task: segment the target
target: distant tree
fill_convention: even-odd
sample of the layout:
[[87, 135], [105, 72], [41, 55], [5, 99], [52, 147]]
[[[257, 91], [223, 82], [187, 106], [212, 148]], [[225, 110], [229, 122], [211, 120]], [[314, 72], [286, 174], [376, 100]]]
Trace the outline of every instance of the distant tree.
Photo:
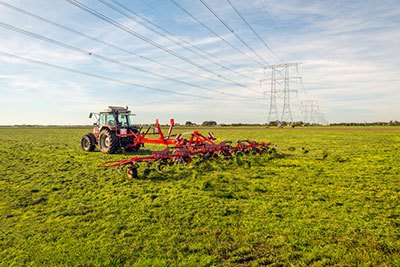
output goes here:
[[268, 125], [271, 126], [278, 126], [279, 122], [280, 121], [270, 121]]
[[202, 124], [202, 126], [216, 126], [217, 124], [217, 122], [213, 121], [204, 121]]
[[194, 123], [190, 121], [186, 121], [185, 126], [195, 126], [195, 123]]
[[387, 122], [365, 122], [361, 123], [355, 122], [347, 122], [335, 123], [331, 123], [330, 126], [400, 126], [400, 122], [396, 121], [397, 120], [393, 121], [394, 120]]
[[304, 125], [303, 124], [303, 122], [301, 121], [296, 121], [292, 123], [292, 126], [296, 127]]

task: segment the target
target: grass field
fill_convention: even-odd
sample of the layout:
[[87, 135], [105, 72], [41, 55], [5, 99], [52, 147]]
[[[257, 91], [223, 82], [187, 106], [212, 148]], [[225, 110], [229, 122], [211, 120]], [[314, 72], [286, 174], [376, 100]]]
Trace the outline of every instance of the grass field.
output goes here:
[[[212, 128], [219, 140], [253, 139], [259, 141], [270, 141], [276, 144], [277, 153], [255, 156], [244, 156], [226, 161], [195, 162], [187, 166], [172, 166], [161, 172], [153, 170], [140, 179], [130, 180], [117, 172], [97, 169], [96, 165], [106, 160], [124, 158], [128, 155], [104, 155], [98, 152], [86, 153], [80, 150], [80, 137], [89, 130], [62, 128], [0, 128], [0, 266], [238, 266], [400, 266], [400, 128], [310, 128], [302, 129], [232, 128]], [[157, 147], [149, 146], [141, 153], [147, 153]]]

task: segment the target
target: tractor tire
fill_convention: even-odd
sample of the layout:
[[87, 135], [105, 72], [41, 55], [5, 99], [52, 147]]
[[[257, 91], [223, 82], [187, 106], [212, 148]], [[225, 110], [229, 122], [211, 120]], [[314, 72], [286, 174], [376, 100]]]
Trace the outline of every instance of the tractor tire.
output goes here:
[[105, 129], [100, 132], [99, 139], [99, 147], [101, 152], [104, 153], [109, 154], [113, 154], [117, 152], [120, 148], [120, 144], [118, 138], [114, 132], [107, 130], [109, 129]]
[[94, 151], [96, 144], [96, 139], [93, 133], [89, 133], [85, 135], [84, 135], [81, 140], [81, 146], [82, 150], [89, 152], [90, 152]]

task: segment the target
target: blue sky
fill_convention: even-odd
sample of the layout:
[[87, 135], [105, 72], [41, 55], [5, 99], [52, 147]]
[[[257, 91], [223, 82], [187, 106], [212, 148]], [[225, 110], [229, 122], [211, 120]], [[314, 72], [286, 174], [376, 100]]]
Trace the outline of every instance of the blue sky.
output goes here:
[[[37, 34], [92, 53], [91, 55], [74, 51], [0, 27], [0, 52], [16, 55], [125, 82], [110, 81], [30, 63], [0, 54], [0, 125], [19, 124], [91, 124], [88, 112], [101, 110], [109, 105], [128, 105], [135, 114], [138, 123], [151, 123], [157, 118], [166, 123], [172, 117], [178, 122], [213, 120], [222, 123], [240, 122], [265, 123], [268, 117], [269, 99], [262, 91], [269, 91], [268, 84], [258, 82], [271, 74], [255, 62], [260, 60], [218, 21], [210, 11], [198, 0], [174, 0], [242, 53], [234, 49], [189, 17], [169, 0], [157, 1], [147, 0], [117, 1], [142, 16], [135, 21], [113, 10], [97, 0], [78, 0], [80, 2], [170, 51], [181, 58], [172, 55], [76, 7], [64, 0], [1, 0], [0, 5], [0, 23]], [[275, 53], [286, 62], [300, 62], [298, 73], [294, 67], [291, 74], [302, 77], [305, 91], [295, 79], [290, 87], [298, 91], [291, 94], [293, 118], [300, 120], [304, 117], [300, 109], [300, 100], [316, 99], [329, 122], [354, 121], [358, 122], [400, 120], [400, 1], [327, 1], [229, 0]], [[281, 64], [277, 57], [263, 45], [229, 5], [226, 0], [206, 0], [208, 4], [227, 25], [269, 64]], [[113, 45], [112, 47], [23, 14], [7, 7], [1, 2], [9, 4]], [[160, 31], [148, 21], [170, 32], [161, 36], [149, 29]], [[168, 92], [141, 87], [137, 85], [161, 89]], [[196, 65], [182, 61], [183, 57]], [[112, 0], [103, 1], [114, 4]]]

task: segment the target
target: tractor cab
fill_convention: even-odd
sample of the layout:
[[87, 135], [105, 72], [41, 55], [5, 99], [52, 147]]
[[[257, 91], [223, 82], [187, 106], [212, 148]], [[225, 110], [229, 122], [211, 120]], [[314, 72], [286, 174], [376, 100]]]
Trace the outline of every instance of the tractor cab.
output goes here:
[[135, 115], [129, 111], [127, 107], [119, 107], [109, 106], [109, 108], [104, 110], [103, 112], [100, 112], [99, 117], [98, 124], [99, 128], [106, 126], [110, 128], [114, 128], [115, 127], [119, 129], [122, 128], [128, 128], [132, 126], [130, 117]]

